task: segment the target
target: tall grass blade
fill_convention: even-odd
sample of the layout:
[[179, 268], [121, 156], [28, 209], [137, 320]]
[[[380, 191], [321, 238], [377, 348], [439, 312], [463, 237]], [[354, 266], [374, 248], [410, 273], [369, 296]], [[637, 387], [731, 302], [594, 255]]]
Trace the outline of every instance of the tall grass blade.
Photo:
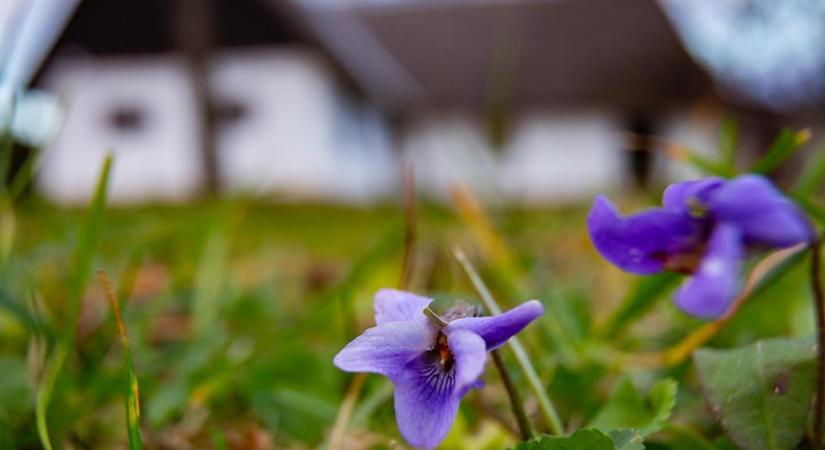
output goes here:
[[[513, 336], [508, 340], [508, 344], [515, 355], [516, 359], [537, 399], [539, 404], [539, 408], [551, 433], [555, 435], [564, 435], [564, 429], [561, 420], [555, 407], [547, 394], [543, 385], [524, 348], [517, 337]], [[475, 269], [462, 250], [455, 248], [454, 253], [456, 258], [467, 274], [488, 310], [493, 314], [499, 314], [503, 312], [489, 290]]]
[[800, 196], [808, 196], [821, 187], [825, 181], [825, 142], [823, 142], [816, 150], [810, 159], [806, 162], [805, 167], [793, 189], [794, 194]]
[[102, 222], [106, 201], [106, 196], [112, 161], [112, 156], [108, 155], [104, 161], [93, 198], [84, 224], [81, 230], [73, 262], [73, 271], [69, 280], [67, 325], [44, 371], [43, 377], [37, 390], [35, 409], [36, 426], [41, 443], [46, 450], [53, 450], [48, 430], [47, 416], [48, 408], [55, 385], [69, 351], [73, 348], [78, 316], [80, 309], [85, 288], [91, 274], [91, 268], [102, 228]]
[[795, 132], [788, 128], [784, 128], [764, 156], [753, 165], [750, 169], [751, 172], [763, 174], [768, 174], [774, 170], [785, 160], [793, 154], [809, 141], [811, 134], [810, 130], [806, 129]]

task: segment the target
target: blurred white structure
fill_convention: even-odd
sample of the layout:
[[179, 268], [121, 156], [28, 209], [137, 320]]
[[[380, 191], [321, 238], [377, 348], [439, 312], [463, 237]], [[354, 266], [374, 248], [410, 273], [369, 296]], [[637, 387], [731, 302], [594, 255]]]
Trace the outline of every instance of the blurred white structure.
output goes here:
[[586, 200], [596, 193], [613, 191], [627, 181], [624, 168], [625, 158], [620, 148], [625, 139], [617, 122], [607, 110], [578, 111], [550, 111], [538, 112], [527, 115], [519, 121], [507, 146], [502, 165], [500, 184], [509, 200], [531, 204], [556, 202], [560, 203]]
[[498, 196], [498, 187], [495, 183], [498, 178], [498, 164], [480, 124], [468, 115], [457, 113], [432, 113], [421, 118], [407, 129], [402, 140], [403, 156], [414, 168], [417, 187], [425, 196], [442, 200], [449, 200], [450, 188], [457, 183], [465, 183], [478, 193], [488, 197]]
[[222, 53], [214, 63], [211, 79], [214, 94], [231, 116], [219, 129], [217, 138], [218, 166], [224, 187], [256, 194], [276, 193], [306, 198], [326, 198], [342, 201], [359, 202], [371, 200], [393, 190], [398, 168], [391, 152], [389, 137], [380, 116], [368, 107], [347, 101], [337, 87], [334, 77], [320, 59], [308, 52], [295, 49], [262, 49]]
[[825, 98], [825, 39], [825, 2], [805, 0], [725, 0], [703, 1], [659, 0], [693, 56], [708, 70], [726, 93], [755, 105], [778, 111], [792, 111], [797, 108], [819, 106]]
[[487, 198], [522, 204], [563, 203], [586, 200], [596, 193], [614, 190], [626, 182], [625, 157], [621, 149], [625, 136], [609, 111], [599, 110], [576, 112], [541, 110], [525, 114], [518, 119], [511, 134], [499, 152], [493, 150], [480, 123], [469, 116], [460, 114], [433, 114], [422, 119], [404, 135], [404, 157], [414, 164], [419, 190], [425, 195], [439, 199], [448, 198], [450, 187], [456, 183], [465, 183]]
[[76, 7], [79, 0], [4, 0], [0, 5], [0, 132], [9, 131], [16, 140], [31, 146], [41, 146], [51, 141], [58, 131], [62, 120], [62, 112], [54, 99], [43, 92], [27, 91], [28, 86], [37, 70], [54, 44]]
[[656, 136], [661, 140], [656, 147], [658, 151], [653, 160], [652, 175], [659, 177], [656, 181], [662, 184], [699, 178], [706, 176], [687, 162], [677, 161], [663, 153], [665, 146], [669, 144], [683, 147], [698, 155], [711, 160], [719, 159], [718, 148], [719, 140], [718, 136], [719, 118], [714, 115], [708, 117], [685, 110], [664, 115], [661, 119], [659, 132]]
[[46, 149], [43, 166], [36, 181], [45, 195], [57, 201], [69, 203], [84, 202], [92, 195], [104, 156], [111, 151], [115, 156], [109, 194], [111, 201], [130, 202], [152, 200], [183, 200], [192, 196], [200, 186], [202, 176], [196, 126], [193, 93], [181, 63], [175, 59], [154, 57], [145, 59], [66, 60], [56, 64], [45, 83], [46, 87], [62, 99], [66, 107], [66, 119], [63, 130], [50, 148]]

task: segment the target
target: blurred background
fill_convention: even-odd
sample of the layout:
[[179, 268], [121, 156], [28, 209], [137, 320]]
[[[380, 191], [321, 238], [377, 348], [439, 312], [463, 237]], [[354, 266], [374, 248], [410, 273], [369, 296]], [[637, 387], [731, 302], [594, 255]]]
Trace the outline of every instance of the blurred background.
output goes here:
[[[585, 352], [615, 306], [633, 290], [630, 279], [597, 257], [585, 233], [584, 217], [594, 194], [607, 193], [628, 210], [652, 204], [665, 183], [701, 176], [693, 162], [731, 157], [731, 164], [747, 168], [766, 153], [784, 126], [796, 130], [801, 148], [770, 174], [787, 187], [820, 151], [825, 122], [825, 2], [819, 0], [217, 0], [0, 0], [0, 130], [13, 138], [13, 152], [1, 162], [12, 201], [3, 196], [0, 237], [0, 448], [40, 448], [32, 400], [40, 392], [44, 367], [67, 323], [78, 322], [76, 347], [61, 374], [46, 422], [53, 440], [65, 448], [125, 448], [122, 352], [104, 294], [77, 260], [108, 269], [122, 302], [143, 400], [143, 434], [148, 449], [398, 448], [389, 385], [372, 377], [352, 395], [351, 378], [331, 366], [332, 356], [353, 336], [371, 324], [371, 298], [377, 287], [401, 285], [434, 296], [442, 307], [457, 298], [474, 298], [473, 290], [450, 255], [454, 244], [464, 246], [505, 306], [530, 298], [542, 298], [550, 313], [525, 339], [571, 427], [589, 423], [616, 370]], [[500, 449], [513, 443], [503, 390], [492, 381], [486, 394], [473, 394], [445, 448]], [[810, 332], [808, 300], [799, 284], [784, 284], [779, 294], [788, 307], [780, 313], [753, 303], [715, 343], [749, 342], [757, 325], [762, 336]], [[638, 334], [610, 335], [611, 343], [628, 349], [664, 346], [697, 325], [663, 300]], [[114, 155], [104, 225], [96, 229], [82, 208], [92, 200], [106, 154]], [[689, 381], [679, 405], [689, 426], [719, 434]], [[342, 399], [355, 397], [354, 411], [340, 407]]]
[[740, 119], [746, 158], [765, 149], [782, 125], [820, 126], [825, 87], [824, 8], [818, 0], [694, 2], [639, 0], [538, 1], [316, 0], [186, 0], [119, 3], [102, 0], [6, 0], [1, 10], [4, 87], [8, 93], [30, 85], [50, 95], [60, 117], [50, 121], [40, 118], [32, 140], [42, 144], [43, 160], [36, 191], [59, 203], [81, 203], [89, 198], [103, 153], [116, 154], [110, 197], [115, 202], [184, 201], [215, 192], [240, 192], [257, 196], [364, 204], [385, 201], [396, 195], [402, 161], [411, 163], [419, 177], [418, 188], [429, 197], [444, 198], [448, 185], [462, 179], [484, 194], [506, 202], [544, 204], [582, 200], [595, 193], [634, 183], [661, 182], [692, 176], [660, 156], [669, 145], [681, 145], [706, 154], [713, 151], [721, 115], [734, 113]]

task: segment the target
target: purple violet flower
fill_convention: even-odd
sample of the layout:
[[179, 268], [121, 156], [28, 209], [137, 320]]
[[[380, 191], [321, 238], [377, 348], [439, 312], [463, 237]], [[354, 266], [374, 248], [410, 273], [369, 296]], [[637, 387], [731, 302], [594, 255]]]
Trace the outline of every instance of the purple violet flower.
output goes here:
[[475, 317], [478, 308], [458, 306], [440, 317], [428, 317], [425, 312], [432, 300], [411, 293], [384, 288], [376, 294], [374, 303], [376, 327], [370, 328], [350, 343], [335, 356], [334, 363], [340, 369], [350, 372], [372, 372], [387, 376], [395, 385], [395, 407], [397, 422], [402, 435], [413, 446], [430, 450], [442, 441], [453, 424], [461, 398], [471, 389], [482, 387], [480, 379], [486, 360], [486, 352], [499, 348], [510, 338], [543, 313], [543, 305], [534, 299], [500, 315], [487, 317]]
[[666, 270], [692, 275], [676, 293], [675, 303], [688, 314], [704, 318], [715, 318], [724, 313], [741, 289], [740, 266], [747, 255], [768, 249], [784, 248], [812, 240], [814, 231], [804, 214], [777, 190], [768, 179], [757, 175], [744, 175], [730, 180], [715, 178], [672, 184], [663, 193], [663, 206], [623, 217], [603, 195], [596, 198], [587, 219], [591, 240], [602, 255], [624, 271], [639, 274], [650, 274]]

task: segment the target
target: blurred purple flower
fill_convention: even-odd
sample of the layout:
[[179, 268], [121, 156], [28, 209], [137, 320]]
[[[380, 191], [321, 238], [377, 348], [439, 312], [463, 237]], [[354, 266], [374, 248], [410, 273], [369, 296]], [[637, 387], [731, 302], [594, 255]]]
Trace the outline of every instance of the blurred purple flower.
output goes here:
[[334, 357], [334, 364], [342, 370], [350, 372], [372, 372], [387, 376], [395, 385], [395, 406], [397, 422], [404, 438], [413, 446], [430, 450], [442, 441], [454, 422], [460, 400], [471, 388], [481, 388], [480, 378], [486, 359], [486, 352], [497, 348], [543, 313], [543, 305], [534, 299], [498, 316], [474, 317], [475, 308], [455, 307], [440, 318], [445, 322], [439, 327], [423, 313], [432, 300], [403, 291], [384, 289], [375, 295], [375, 318], [377, 326], [369, 329], [350, 343]]
[[704, 318], [715, 318], [724, 313], [741, 288], [740, 264], [748, 254], [769, 249], [778, 249], [809, 241], [813, 238], [813, 229], [803, 213], [764, 177], [755, 175], [743, 175], [731, 180], [716, 178], [678, 183], [668, 187], [663, 194], [663, 206], [623, 217], [605, 197], [597, 196], [587, 219], [588, 228], [594, 245], [604, 257], [624, 271], [640, 274], [650, 274], [666, 270], [692, 275], [675, 294], [676, 304], [688, 314]]

